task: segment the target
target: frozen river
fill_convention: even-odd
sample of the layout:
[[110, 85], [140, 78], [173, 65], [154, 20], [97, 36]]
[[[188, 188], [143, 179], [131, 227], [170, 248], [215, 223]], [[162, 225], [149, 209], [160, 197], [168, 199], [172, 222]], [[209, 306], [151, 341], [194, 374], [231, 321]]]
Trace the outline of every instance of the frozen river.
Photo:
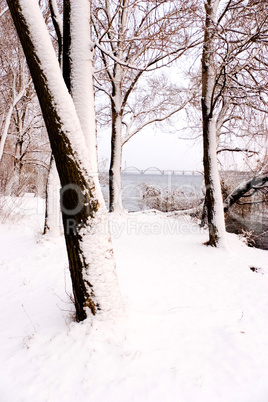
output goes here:
[[[185, 193], [189, 193], [201, 195], [203, 186], [203, 176], [199, 175], [157, 174], [139, 174], [127, 173], [122, 175], [122, 196], [124, 208], [130, 212], [135, 212], [150, 208], [145, 205], [142, 198], [143, 194], [143, 184], [152, 185], [161, 191], [164, 196], [166, 192], [171, 192], [175, 189]], [[107, 203], [108, 201], [108, 183], [102, 186], [102, 189]]]
[[[186, 194], [190, 194], [198, 196], [202, 196], [202, 191], [204, 187], [203, 175], [191, 175], [187, 174], [183, 175], [175, 174], [143, 174], [127, 173], [122, 175], [122, 196], [124, 208], [130, 212], [136, 212], [141, 210], [145, 210], [151, 208], [143, 201], [143, 192], [144, 185], [151, 185], [160, 190], [162, 195], [172, 192], [175, 189]], [[227, 228], [228, 231], [234, 233], [240, 233], [243, 231], [254, 231], [252, 238], [256, 247], [268, 249], [268, 222], [267, 215], [255, 215], [246, 220], [238, 217], [228, 216], [226, 220]], [[108, 191], [109, 187], [107, 183], [102, 185], [102, 188], [107, 205], [108, 203]]]

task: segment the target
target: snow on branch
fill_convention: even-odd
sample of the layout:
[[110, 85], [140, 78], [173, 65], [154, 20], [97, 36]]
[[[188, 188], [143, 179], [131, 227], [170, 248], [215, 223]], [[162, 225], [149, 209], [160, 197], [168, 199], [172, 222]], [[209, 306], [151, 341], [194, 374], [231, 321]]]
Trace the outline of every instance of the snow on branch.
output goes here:
[[[227, 197], [224, 202], [224, 212], [228, 211], [230, 207], [240, 199], [240, 198], [245, 197], [248, 192], [253, 189], [255, 194], [257, 190], [262, 188], [264, 184], [268, 183], [268, 174], [264, 174], [259, 176], [255, 176], [251, 179], [247, 181], [245, 181], [238, 185]], [[251, 195], [250, 193], [249, 196]]]
[[258, 152], [256, 151], [245, 148], [245, 149], [237, 147], [235, 148], [226, 148], [218, 149], [217, 152], [218, 154], [222, 152], [244, 152], [248, 153], [257, 154]]
[[0, 11], [0, 18], [7, 12], [9, 8], [7, 7], [4, 8], [4, 9]]
[[140, 68], [134, 65], [127, 63], [124, 62], [118, 58], [112, 53], [114, 52], [109, 51], [104, 47], [97, 41], [95, 41], [94, 44], [101, 52], [108, 56], [114, 61], [120, 65], [131, 69], [143, 71], [147, 68], [146, 67], [144, 68], [145, 67]]

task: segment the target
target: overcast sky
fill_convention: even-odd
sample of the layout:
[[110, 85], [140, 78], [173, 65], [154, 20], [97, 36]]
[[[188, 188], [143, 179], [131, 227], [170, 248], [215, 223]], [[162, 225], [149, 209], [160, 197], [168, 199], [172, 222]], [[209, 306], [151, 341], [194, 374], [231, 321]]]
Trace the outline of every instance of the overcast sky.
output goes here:
[[[123, 153], [122, 170], [127, 166], [134, 166], [140, 169], [145, 169], [149, 167], [158, 167], [159, 169], [172, 170], [195, 170], [199, 171], [202, 170], [202, 142], [201, 138], [195, 141], [177, 139], [179, 135], [156, 132], [148, 129], [133, 137], [123, 148]], [[105, 159], [110, 160], [110, 144], [109, 133], [102, 135], [98, 142], [99, 154], [99, 158], [100, 162]]]

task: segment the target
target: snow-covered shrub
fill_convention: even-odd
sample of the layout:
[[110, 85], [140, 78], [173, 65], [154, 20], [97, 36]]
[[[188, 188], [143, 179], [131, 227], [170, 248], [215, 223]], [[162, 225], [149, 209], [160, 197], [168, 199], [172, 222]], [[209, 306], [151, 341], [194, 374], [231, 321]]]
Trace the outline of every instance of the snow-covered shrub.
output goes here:
[[248, 230], [242, 229], [242, 233], [239, 234], [239, 237], [246, 245], [250, 247], [254, 247], [255, 245], [255, 241], [256, 235], [254, 231], [250, 230]]
[[184, 186], [182, 189], [173, 188], [172, 190], [162, 189], [160, 187], [144, 183], [139, 187], [141, 187], [142, 197], [142, 202], [148, 207], [152, 209], [156, 209], [165, 212], [187, 210], [198, 207], [201, 202], [200, 195], [192, 188], [188, 188]]
[[34, 164], [24, 165], [21, 170], [14, 168], [14, 164], [11, 158], [3, 157], [0, 164], [0, 189], [1, 195], [10, 196], [20, 196], [26, 193], [32, 193], [40, 196], [45, 197], [45, 186], [47, 178], [47, 167], [45, 163], [40, 167], [38, 163]]
[[0, 195], [0, 223], [13, 222], [17, 222], [22, 217], [21, 212], [19, 207], [20, 205], [20, 201], [21, 197], [9, 196]]
[[10, 196], [0, 195], [0, 223], [13, 222], [17, 222], [23, 219], [36, 214], [39, 210], [43, 210], [43, 199], [40, 197], [36, 197], [34, 193], [26, 193], [18, 197], [14, 196]]

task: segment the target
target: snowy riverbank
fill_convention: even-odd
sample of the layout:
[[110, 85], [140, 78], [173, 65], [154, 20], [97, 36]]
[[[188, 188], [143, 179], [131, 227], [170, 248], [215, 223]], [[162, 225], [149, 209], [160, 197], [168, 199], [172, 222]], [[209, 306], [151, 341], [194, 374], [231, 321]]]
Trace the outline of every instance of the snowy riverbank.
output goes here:
[[42, 224], [42, 208], [36, 209], [40, 216], [37, 220], [34, 210], [20, 221], [0, 223], [1, 265], [0, 297], [1, 301], [1, 345], [0, 402], [59, 402], [123, 402], [127, 401], [148, 402], [176, 401], [185, 402], [267, 402], [268, 395], [268, 252], [246, 247], [234, 234], [228, 234], [230, 248], [228, 251], [209, 248], [203, 245], [208, 235], [188, 218], [172, 219], [160, 214], [135, 213], [120, 217], [110, 217], [119, 279], [125, 307], [125, 316], [106, 322], [88, 320], [79, 324], [73, 322], [73, 309], [67, 261], [63, 237], [41, 238], [40, 231]]

